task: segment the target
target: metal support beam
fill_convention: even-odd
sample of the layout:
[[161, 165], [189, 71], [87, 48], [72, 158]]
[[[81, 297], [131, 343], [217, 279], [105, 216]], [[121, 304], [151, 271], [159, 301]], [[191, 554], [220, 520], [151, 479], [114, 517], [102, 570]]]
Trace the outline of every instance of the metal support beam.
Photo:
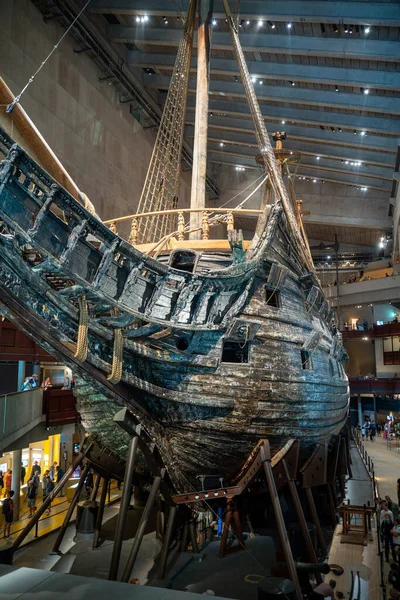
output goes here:
[[79, 500], [80, 496], [85, 480], [91, 466], [86, 465], [81, 474], [80, 479], [69, 507], [66, 514], [62, 525], [59, 531], [55, 542], [53, 546], [53, 552], [58, 552], [68, 526], [72, 516], [74, 510]]
[[277, 490], [271, 465], [271, 460], [269, 444], [265, 439], [260, 449], [261, 457], [267, 481], [268, 488], [272, 503], [280, 541], [284, 553], [289, 575], [296, 587], [296, 592], [297, 600], [302, 600], [303, 597], [301, 591], [299, 581], [293, 556], [287, 533]]
[[[309, 558], [312, 563], [318, 563], [317, 556], [313, 545], [304, 514], [298, 494], [295, 482], [290, 475], [290, 471], [286, 463], [285, 459], [282, 459], [283, 465], [292, 499], [295, 507], [296, 513], [298, 519]], [[319, 582], [322, 581], [320, 574], [316, 574], [318, 575]]]
[[[400, 106], [396, 97], [350, 93], [320, 90], [290, 86], [270, 85], [266, 86], [257, 86], [257, 96], [260, 102], [271, 101], [282, 103], [286, 102], [296, 105], [306, 105], [318, 108], [327, 107], [336, 110], [342, 109], [347, 110], [351, 109], [366, 112], [374, 112], [391, 115], [400, 115]], [[210, 94], [230, 96], [234, 96], [241, 99], [245, 97], [242, 82], [215, 80], [210, 81]], [[143, 73], [142, 82], [147, 88], [168, 89], [170, 78], [165, 75], [150, 75]], [[190, 85], [189, 92], [194, 93], [194, 88]], [[313, 38], [304, 38], [308, 40]]]
[[115, 536], [111, 561], [109, 575], [109, 580], [117, 580], [119, 566], [122, 546], [123, 537], [126, 521], [127, 511], [129, 506], [132, 490], [132, 483], [140, 432], [140, 426], [138, 426], [136, 430], [136, 434], [131, 438], [129, 446], [124, 479], [124, 483], [117, 523], [115, 531]]
[[142, 513], [139, 525], [135, 535], [133, 543], [124, 572], [121, 579], [122, 582], [128, 582], [132, 572], [147, 526], [149, 518], [155, 502], [157, 494], [159, 490], [162, 478], [157, 475], [154, 479], [151, 490], [144, 509]]
[[315, 527], [319, 544], [321, 550], [326, 557], [327, 553], [327, 549], [319, 519], [314, 500], [311, 488], [305, 488], [305, 492], [308, 502], [312, 519]]
[[[369, 39], [367, 44], [365, 39], [347, 38], [334, 38], [334, 43], [329, 44], [326, 37], [265, 33], [261, 35], [257, 32], [241, 33], [241, 43], [244, 51], [296, 55], [332, 57], [361, 60], [396, 62], [400, 52], [400, 43], [396, 41], [379, 40]], [[178, 46], [182, 34], [181, 29], [165, 28], [161, 29], [157, 28], [136, 26], [109, 25], [107, 29], [108, 38], [113, 42], [141, 44], [142, 43], [161, 46]], [[229, 32], [213, 31], [213, 49], [218, 50], [232, 50]]]
[[[248, 60], [247, 65], [252, 75], [258, 79], [277, 81], [278, 80], [312, 83], [345, 87], [361, 87], [375, 89], [400, 89], [400, 73], [393, 71], [357, 69], [351, 69], [351, 75], [349, 79], [349, 71], [341, 67], [335, 67], [318, 65], [264, 61], [254, 61]], [[160, 53], [148, 53], [135, 50], [128, 52], [128, 61], [133, 67], [160, 69], [164, 71], [172, 70], [175, 58], [174, 54]], [[238, 65], [234, 59], [211, 57], [211, 73], [215, 75], [239, 75]], [[192, 71], [195, 73], [197, 62], [194, 56], [192, 62]]]
[[109, 482], [109, 478], [103, 478], [103, 484], [101, 492], [100, 501], [95, 525], [95, 529], [92, 547], [93, 549], [98, 548], [101, 531], [103, 517], [106, 500]]
[[177, 510], [177, 506], [170, 506], [169, 512], [166, 531], [163, 543], [160, 560], [159, 571], [159, 579], [164, 579], [165, 577], [168, 555], [169, 547], [171, 542]]
[[92, 501], [96, 501], [97, 496], [101, 480], [101, 476], [98, 474], [97, 474], [96, 478], [92, 492], [90, 499]]

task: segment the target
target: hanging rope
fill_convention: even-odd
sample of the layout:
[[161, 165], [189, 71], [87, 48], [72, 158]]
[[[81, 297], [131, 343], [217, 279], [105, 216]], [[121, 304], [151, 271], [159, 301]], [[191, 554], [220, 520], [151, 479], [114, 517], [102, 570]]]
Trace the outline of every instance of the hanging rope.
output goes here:
[[26, 90], [29, 86], [34, 80], [36, 76], [41, 70], [45, 65], [52, 55], [58, 48], [63, 39], [67, 35], [81, 15], [85, 10], [89, 4], [91, 0], [88, 0], [59, 40], [54, 46], [51, 51], [36, 71], [30, 78], [27, 83], [18, 95], [14, 99], [12, 103], [8, 105], [6, 109], [6, 113], [11, 113], [14, 109], [15, 105], [20, 102], [21, 97]]
[[113, 358], [112, 363], [112, 369], [110, 373], [107, 378], [111, 383], [116, 384], [121, 380], [123, 363], [122, 359], [123, 347], [123, 337], [121, 329], [115, 329], [114, 334]]
[[85, 295], [78, 297], [79, 317], [79, 321], [77, 341], [77, 347], [74, 357], [81, 361], [85, 361], [87, 357], [88, 349], [88, 308], [86, 299]]

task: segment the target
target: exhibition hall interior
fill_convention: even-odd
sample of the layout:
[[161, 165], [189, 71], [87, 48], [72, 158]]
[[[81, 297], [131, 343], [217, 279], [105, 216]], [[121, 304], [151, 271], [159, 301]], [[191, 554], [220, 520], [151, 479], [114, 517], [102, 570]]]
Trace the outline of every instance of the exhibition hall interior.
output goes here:
[[240, 600], [398, 600], [400, 593], [400, 3], [395, 0], [15, 0], [0, 0], [0, 597], [8, 600], [41, 598], [90, 599], [196, 600], [199, 595]]

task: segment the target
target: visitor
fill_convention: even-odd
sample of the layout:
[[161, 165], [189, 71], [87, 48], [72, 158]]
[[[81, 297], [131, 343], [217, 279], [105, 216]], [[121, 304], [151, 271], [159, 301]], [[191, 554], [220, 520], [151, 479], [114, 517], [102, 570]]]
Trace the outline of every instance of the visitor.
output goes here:
[[[64, 472], [60, 466], [57, 466], [56, 469], [56, 483], [59, 484], [61, 480], [64, 475]], [[64, 496], [65, 495], [64, 490], [64, 488], [61, 488], [59, 495], [62, 496]]]
[[392, 523], [394, 519], [392, 511], [388, 508], [388, 504], [385, 500], [381, 500], [381, 501], [380, 522], [381, 526], [387, 514], [389, 516]]
[[25, 480], [26, 474], [26, 470], [22, 462], [21, 465], [21, 472], [20, 476], [21, 480], [21, 485], [23, 485]]
[[[50, 477], [48, 477], [48, 479], [46, 489], [47, 494], [46, 498], [53, 492], [55, 485], [53, 481], [52, 481]], [[51, 500], [50, 502], [46, 511], [47, 515], [50, 515], [51, 513]]]
[[31, 480], [33, 484], [36, 489], [36, 493], [38, 491], [40, 482], [40, 476], [39, 471], [36, 470], [32, 479]]
[[8, 491], [11, 491], [12, 479], [12, 473], [11, 469], [8, 469], [4, 478], [5, 488], [5, 493], [6, 495]]
[[393, 530], [392, 528], [391, 534], [393, 537], [393, 541], [394, 543], [397, 556], [397, 560], [399, 563], [400, 559], [400, 523], [398, 519], [394, 519], [393, 523], [394, 525]]
[[49, 470], [46, 470], [42, 478], [42, 483], [43, 499], [45, 499], [48, 493], [47, 489], [48, 485], [48, 480], [50, 479], [49, 474]]
[[395, 502], [393, 501], [389, 495], [385, 495], [385, 499], [389, 510], [393, 513], [393, 520], [398, 520], [399, 518], [399, 505]]
[[397, 600], [400, 596], [400, 574], [398, 565], [395, 563], [390, 563], [390, 570], [388, 575], [388, 579], [389, 583], [393, 586], [390, 592], [390, 596], [393, 600]]
[[56, 468], [58, 464], [56, 461], [50, 466], [49, 473], [49, 475], [52, 481], [54, 481], [56, 477]]
[[26, 495], [28, 507], [30, 512], [28, 517], [32, 517], [33, 515], [36, 511], [36, 488], [34, 485], [32, 480], [31, 479], [28, 483], [27, 496]]
[[374, 441], [374, 437], [376, 436], [376, 427], [375, 422], [373, 422], [371, 423], [370, 432], [370, 440], [373, 441]]
[[2, 507], [2, 511], [5, 521], [3, 538], [10, 538], [10, 531], [11, 525], [13, 521], [13, 502], [12, 497], [13, 499], [14, 492], [10, 490], [6, 492], [6, 497], [3, 503]]
[[334, 600], [334, 590], [336, 586], [336, 581], [332, 579], [328, 582], [330, 583], [323, 582], [319, 584], [313, 589], [313, 593], [323, 597], [324, 598], [330, 597], [333, 600]]
[[369, 324], [367, 320], [365, 319], [363, 323], [364, 331], [368, 331], [368, 324]]
[[384, 440], [388, 440], [390, 429], [390, 424], [388, 423], [387, 422], [384, 426], [383, 434], [383, 438]]
[[4, 486], [4, 482], [3, 471], [0, 471], [0, 496], [2, 495]]
[[396, 315], [393, 320], [392, 322], [394, 323], [398, 323], [398, 319], [397, 315]]
[[381, 517], [382, 520], [382, 512], [383, 514], [383, 519], [381, 522], [381, 535], [383, 540], [385, 551], [385, 558], [386, 562], [389, 562], [389, 548], [391, 549], [393, 560], [397, 560], [395, 549], [394, 541], [392, 533], [394, 526], [393, 519], [390, 515], [391, 511], [386, 511], [382, 510]]
[[42, 384], [42, 388], [43, 386], [44, 390], [46, 390], [52, 387], [52, 386], [51, 382], [50, 377], [46, 377], [48, 378], [45, 378]]
[[361, 427], [361, 432], [363, 442], [365, 439], [365, 429], [364, 427], [365, 426]]
[[35, 461], [33, 465], [31, 470], [30, 479], [32, 479], [37, 470], [40, 476], [41, 470], [41, 468], [38, 462], [39, 461]]

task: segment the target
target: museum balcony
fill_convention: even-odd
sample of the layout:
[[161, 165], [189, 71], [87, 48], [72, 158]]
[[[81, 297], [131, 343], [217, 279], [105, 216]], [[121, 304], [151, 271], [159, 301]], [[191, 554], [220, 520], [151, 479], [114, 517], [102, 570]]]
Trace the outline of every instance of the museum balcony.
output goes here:
[[[400, 287], [400, 274], [395, 274], [387, 277], [384, 274], [381, 278], [366, 279], [350, 283], [343, 283], [339, 285], [339, 303], [341, 307], [345, 306], [362, 304], [366, 302], [370, 303], [379, 302], [388, 302], [398, 297], [398, 291]], [[325, 295], [332, 306], [336, 306], [337, 288], [333, 284], [332, 286], [324, 288]]]
[[383, 378], [365, 379], [349, 378], [349, 383], [351, 395], [363, 394], [383, 395], [390, 396], [400, 394], [400, 379], [391, 379]]

